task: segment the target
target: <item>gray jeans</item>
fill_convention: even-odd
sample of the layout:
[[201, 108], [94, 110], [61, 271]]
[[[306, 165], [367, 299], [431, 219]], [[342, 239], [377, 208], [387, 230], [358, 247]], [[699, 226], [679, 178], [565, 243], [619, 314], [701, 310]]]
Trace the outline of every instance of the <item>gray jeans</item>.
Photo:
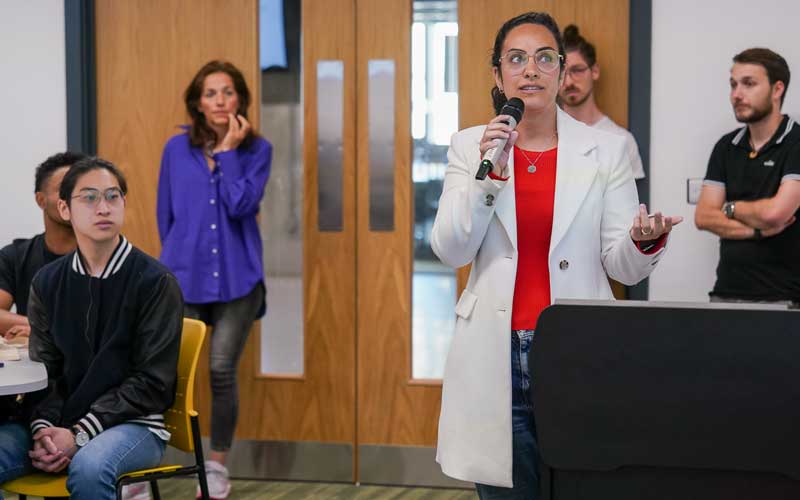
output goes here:
[[203, 321], [212, 327], [209, 364], [212, 394], [211, 414], [211, 447], [212, 451], [227, 452], [231, 447], [238, 417], [238, 394], [237, 373], [238, 363], [244, 348], [250, 330], [265, 299], [265, 288], [260, 282], [248, 295], [232, 301], [203, 304], [185, 304], [185, 313], [187, 317]]

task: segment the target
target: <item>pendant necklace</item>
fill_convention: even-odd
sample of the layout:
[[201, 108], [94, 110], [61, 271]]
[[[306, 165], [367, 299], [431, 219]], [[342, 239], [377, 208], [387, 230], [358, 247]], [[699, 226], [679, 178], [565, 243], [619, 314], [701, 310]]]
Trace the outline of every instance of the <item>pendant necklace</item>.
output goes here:
[[[523, 156], [529, 163], [527, 170], [530, 173], [535, 173], [537, 170], [536, 162], [540, 159], [546, 150], [539, 152], [538, 156], [532, 161], [521, 147], [519, 149]], [[551, 138], [555, 138], [557, 135], [557, 131]]]
[[761, 146], [761, 148], [755, 149], [755, 144], [751, 136], [748, 141], [750, 146], [751, 146], [751, 150], [748, 155], [749, 159], [755, 159], [758, 155], [759, 154], [761, 149], [763, 149], [764, 145]]

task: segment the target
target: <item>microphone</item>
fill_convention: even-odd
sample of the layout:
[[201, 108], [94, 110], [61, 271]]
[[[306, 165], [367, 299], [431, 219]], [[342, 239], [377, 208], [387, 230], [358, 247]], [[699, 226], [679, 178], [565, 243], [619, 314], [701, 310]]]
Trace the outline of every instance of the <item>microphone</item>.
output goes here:
[[[495, 147], [490, 149], [485, 153], [475, 177], [478, 180], [484, 180], [488, 174], [499, 160], [507, 141], [506, 139], [499, 139], [499, 144]], [[510, 115], [509, 121], [503, 122], [511, 126], [512, 132], [521, 120], [524, 110], [524, 103], [521, 99], [514, 97], [507, 101], [503, 106], [499, 114]]]

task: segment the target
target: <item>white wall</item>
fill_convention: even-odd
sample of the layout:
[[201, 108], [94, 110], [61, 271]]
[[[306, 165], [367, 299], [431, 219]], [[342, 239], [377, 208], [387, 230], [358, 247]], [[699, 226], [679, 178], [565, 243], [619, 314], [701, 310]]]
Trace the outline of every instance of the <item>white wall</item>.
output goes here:
[[738, 127], [728, 100], [729, 87], [728, 80], [732, 57], [744, 49], [757, 46], [768, 47], [785, 57], [793, 73], [783, 110], [796, 118], [800, 118], [800, 46], [797, 35], [797, 22], [800, 17], [800, 3], [792, 0], [653, 0], [653, 19], [650, 178], [652, 206], [671, 215], [682, 215], [687, 219], [673, 233], [668, 253], [661, 261], [650, 279], [650, 300], [679, 300], [706, 301], [715, 281], [718, 258], [718, 238], [712, 234], [698, 231], [693, 224], [694, 208], [686, 203], [686, 178], [704, 177], [711, 149], [720, 137]]
[[36, 166], [53, 153], [65, 150], [67, 142], [66, 123], [64, 1], [59, 0], [0, 1], [0, 107], [3, 117], [0, 121], [0, 150], [2, 154], [0, 164], [0, 246], [4, 246], [16, 237], [30, 236], [43, 230], [42, 215], [34, 200], [34, 171]]

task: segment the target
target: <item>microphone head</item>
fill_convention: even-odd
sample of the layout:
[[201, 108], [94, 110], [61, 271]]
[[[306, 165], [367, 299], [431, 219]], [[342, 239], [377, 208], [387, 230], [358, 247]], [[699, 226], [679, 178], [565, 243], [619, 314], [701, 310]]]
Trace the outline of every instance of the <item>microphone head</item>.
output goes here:
[[520, 98], [515, 97], [508, 100], [503, 106], [501, 110], [500, 114], [504, 114], [509, 115], [514, 118], [518, 124], [521, 120], [522, 116], [524, 112], [524, 103]]

